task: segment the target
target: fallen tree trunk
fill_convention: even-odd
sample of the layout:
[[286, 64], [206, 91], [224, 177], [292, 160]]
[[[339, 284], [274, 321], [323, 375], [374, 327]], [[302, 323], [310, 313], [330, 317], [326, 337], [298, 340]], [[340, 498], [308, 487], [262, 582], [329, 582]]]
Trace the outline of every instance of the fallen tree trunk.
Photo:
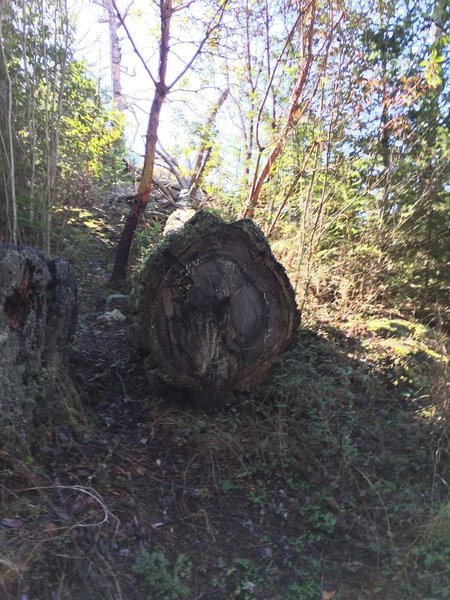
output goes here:
[[18, 248], [0, 242], [0, 441], [7, 445], [18, 444], [24, 448], [29, 447], [32, 436], [30, 431], [38, 426], [58, 423], [67, 424], [74, 418], [77, 412], [78, 395], [67, 373], [67, 348], [74, 331], [76, 316], [76, 284], [69, 263], [62, 259], [49, 260], [42, 254], [29, 247]]
[[165, 240], [149, 258], [140, 274], [135, 292], [135, 311], [132, 329], [132, 338], [137, 346], [151, 354], [155, 361], [177, 385], [196, 390], [203, 396], [214, 398], [234, 389], [247, 389], [253, 384], [262, 380], [279, 356], [293, 341], [299, 320], [294, 291], [283, 268], [275, 259], [263, 234], [251, 220], [247, 219], [229, 224], [204, 211], [200, 211], [180, 230], [169, 234]]

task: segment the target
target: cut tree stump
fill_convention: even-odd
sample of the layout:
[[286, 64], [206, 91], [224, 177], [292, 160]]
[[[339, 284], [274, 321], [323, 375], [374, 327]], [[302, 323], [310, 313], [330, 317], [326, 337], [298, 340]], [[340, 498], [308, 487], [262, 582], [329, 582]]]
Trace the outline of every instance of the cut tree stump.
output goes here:
[[233, 390], [247, 390], [254, 384], [261, 381], [282, 352], [293, 342], [299, 321], [294, 291], [282, 266], [275, 260], [265, 236], [249, 218], [229, 224], [205, 211], [199, 211], [183, 228], [170, 234], [148, 259], [139, 276], [135, 291], [135, 310], [132, 328], [132, 338], [137, 346], [151, 355], [155, 362], [171, 379], [176, 385], [198, 391], [200, 396], [213, 399]]

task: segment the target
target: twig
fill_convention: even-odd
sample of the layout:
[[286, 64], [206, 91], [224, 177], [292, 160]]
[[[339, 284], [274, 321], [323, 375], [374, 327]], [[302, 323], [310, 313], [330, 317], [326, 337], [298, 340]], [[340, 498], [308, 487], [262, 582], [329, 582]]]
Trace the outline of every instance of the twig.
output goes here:
[[146, 71], [155, 85], [156, 87], [156, 80], [153, 75], [145, 60], [139, 51], [136, 45], [132, 36], [131, 35], [123, 17], [122, 16], [116, 4], [115, 0], [111, 0], [119, 20], [125, 31], [129, 40], [132, 45], [134, 51], [142, 63]]
[[90, 523], [88, 524], [78, 523], [71, 527], [94, 527], [99, 526], [105, 523], [109, 523], [109, 517], [112, 516], [119, 523], [119, 519], [109, 512], [101, 497], [94, 491], [90, 488], [86, 488], [78, 485], [59, 485], [37, 486], [26, 488], [22, 488], [16, 491], [20, 492], [47, 490], [69, 490], [83, 493], [94, 499], [101, 507], [104, 513], [104, 518], [96, 523]]

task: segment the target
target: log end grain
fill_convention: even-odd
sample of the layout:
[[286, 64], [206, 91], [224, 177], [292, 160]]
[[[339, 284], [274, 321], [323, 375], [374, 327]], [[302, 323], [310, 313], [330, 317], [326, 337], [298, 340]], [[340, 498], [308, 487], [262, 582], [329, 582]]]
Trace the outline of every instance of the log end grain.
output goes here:
[[299, 320], [294, 291], [282, 266], [276, 261], [263, 234], [251, 220], [246, 219], [230, 224], [205, 211], [199, 211], [183, 229], [170, 235], [148, 260], [139, 277], [135, 295], [135, 309], [132, 337], [138, 346], [151, 354], [159, 365], [176, 384], [215, 397], [235, 389], [247, 389], [263, 378], [282, 352], [287, 349], [294, 339]]

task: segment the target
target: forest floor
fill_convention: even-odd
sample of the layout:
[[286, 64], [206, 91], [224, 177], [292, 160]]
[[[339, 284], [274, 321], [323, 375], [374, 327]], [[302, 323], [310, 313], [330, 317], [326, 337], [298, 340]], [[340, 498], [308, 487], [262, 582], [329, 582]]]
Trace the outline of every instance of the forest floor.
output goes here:
[[447, 363], [442, 333], [403, 316], [381, 311], [338, 318], [330, 314], [304, 318], [296, 346], [284, 355], [269, 380], [250, 394], [237, 394], [228, 406], [207, 410], [147, 367], [142, 357], [128, 344], [126, 330], [130, 314], [127, 295], [114, 293], [107, 285], [122, 209], [105, 204], [85, 210], [71, 209], [61, 252], [73, 261], [79, 282], [80, 315], [71, 357], [71, 374], [81, 397], [84, 415], [79, 425], [55, 428], [33, 451], [34, 460], [29, 464], [9, 455], [0, 456], [4, 468], [0, 495], [2, 524], [9, 546], [0, 565], [0, 598], [27, 600], [257, 599], [262, 600], [438, 600], [450, 597], [449, 414]]

